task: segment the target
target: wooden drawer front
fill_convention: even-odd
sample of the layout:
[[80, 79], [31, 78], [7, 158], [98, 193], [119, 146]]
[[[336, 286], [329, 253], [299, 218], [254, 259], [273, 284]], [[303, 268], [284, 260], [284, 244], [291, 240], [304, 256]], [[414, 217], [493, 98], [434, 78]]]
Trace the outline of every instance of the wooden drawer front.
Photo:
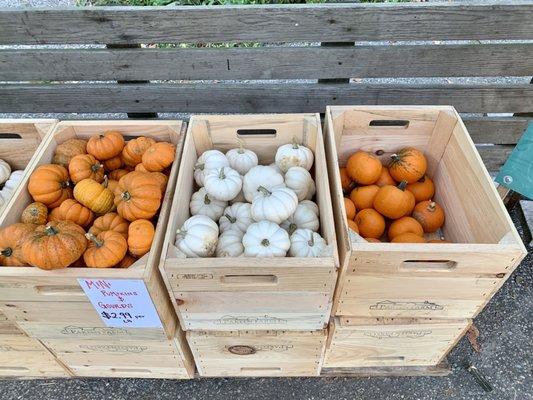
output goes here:
[[0, 308], [10, 321], [31, 322], [42, 322], [53, 323], [57, 322], [72, 323], [85, 323], [97, 326], [105, 326], [100, 317], [89, 301], [83, 302], [67, 302], [63, 303], [55, 302], [19, 302], [0, 302]]
[[220, 330], [273, 329], [296, 330], [312, 330], [323, 329], [328, 319], [331, 306], [331, 297], [329, 293], [311, 292], [213, 292], [187, 292], [178, 294], [177, 304], [184, 330]]
[[452, 322], [433, 323], [417, 323], [390, 325], [333, 326], [330, 343], [326, 352], [324, 367], [359, 367], [384, 366], [436, 365], [458, 341], [469, 325], [469, 320], [459, 321], [449, 320]]
[[378, 276], [360, 275], [347, 277], [340, 295], [336, 315], [356, 316], [393, 317], [424, 317], [471, 318], [498, 287], [499, 278], [478, 278], [474, 277], [454, 278], [446, 278], [390, 276]]
[[190, 377], [185, 367], [181, 356], [174, 340], [156, 341], [109, 340], [103, 341], [95, 340], [47, 339], [42, 342], [47, 347], [77, 376], [135, 377], [152, 378], [186, 378]]
[[326, 338], [326, 332], [321, 330], [312, 332], [260, 331], [242, 331], [220, 332], [193, 331], [187, 332], [187, 338], [195, 359], [200, 376], [315, 376], [319, 374], [322, 356]]
[[6, 335], [0, 336], [0, 376], [5, 377], [11, 376], [15, 377], [65, 377], [69, 375], [63, 367], [56, 361], [51, 353], [35, 339], [30, 338], [18, 335], [14, 336]]
[[28, 276], [0, 276], [0, 301], [7, 302], [17, 301], [64, 302], [72, 302], [89, 301], [83, 290], [78, 283], [77, 279], [72, 277], [60, 277], [49, 275], [48, 277], [40, 276], [36, 277]]

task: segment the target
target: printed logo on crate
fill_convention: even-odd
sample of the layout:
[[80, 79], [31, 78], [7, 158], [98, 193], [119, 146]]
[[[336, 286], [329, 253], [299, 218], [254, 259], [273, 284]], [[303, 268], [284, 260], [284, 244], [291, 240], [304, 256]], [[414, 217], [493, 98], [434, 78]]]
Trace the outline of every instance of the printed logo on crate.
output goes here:
[[80, 345], [79, 347], [82, 349], [98, 352], [127, 353], [141, 353], [147, 350], [149, 348], [146, 346], [142, 346], [128, 345], [130, 346], [122, 345]]
[[369, 306], [369, 310], [443, 310], [444, 307], [438, 304], [427, 301], [421, 302], [398, 302], [387, 300], [381, 301], [373, 305]]
[[369, 331], [363, 332], [363, 335], [366, 336], [379, 339], [400, 338], [404, 338], [415, 339], [429, 335], [432, 333], [432, 330], [404, 330], [400, 331]]
[[61, 334], [69, 335], [90, 336], [88, 335], [107, 336], [128, 336], [129, 332], [125, 329], [119, 328], [92, 327], [91, 327], [67, 326], [61, 330]]
[[288, 321], [284, 319], [273, 317], [267, 315], [258, 317], [240, 316], [234, 316], [229, 315], [219, 318], [213, 322], [217, 325], [273, 325], [286, 324]]
[[193, 273], [189, 273], [191, 274], [179, 274], [177, 275], [177, 279], [190, 280], [210, 280], [214, 279], [214, 275], [209, 273], [203, 273], [199, 274]]

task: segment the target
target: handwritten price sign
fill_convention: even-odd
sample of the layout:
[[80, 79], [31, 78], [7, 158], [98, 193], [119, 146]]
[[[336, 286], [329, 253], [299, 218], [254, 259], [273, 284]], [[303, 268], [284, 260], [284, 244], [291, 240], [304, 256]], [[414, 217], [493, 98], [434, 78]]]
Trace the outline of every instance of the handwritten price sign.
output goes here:
[[152, 301], [142, 280], [125, 280], [77, 279], [80, 285], [90, 300], [93, 306], [107, 327], [157, 328], [161, 327], [161, 322]]

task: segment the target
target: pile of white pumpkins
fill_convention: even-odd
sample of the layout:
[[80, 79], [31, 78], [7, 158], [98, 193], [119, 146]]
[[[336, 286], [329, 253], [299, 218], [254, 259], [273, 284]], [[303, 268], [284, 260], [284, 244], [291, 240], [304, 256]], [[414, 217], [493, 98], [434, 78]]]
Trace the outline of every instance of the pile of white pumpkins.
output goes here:
[[2, 210], [9, 201], [13, 195], [15, 190], [19, 185], [21, 181], [24, 174], [24, 170], [18, 170], [12, 171], [10, 166], [7, 162], [0, 158], [0, 185], [3, 185], [0, 191], [0, 210]]
[[225, 154], [217, 150], [207, 150], [198, 158], [194, 172], [194, 179], [199, 188], [192, 196], [190, 203], [190, 216], [177, 231], [175, 245], [188, 257], [284, 257], [288, 255], [294, 257], [322, 257], [327, 250], [327, 243], [319, 234], [319, 207], [311, 200], [316, 192], [315, 183], [309, 171], [313, 165], [314, 155], [310, 149], [295, 142], [278, 147], [275, 157], [275, 162], [269, 165], [258, 165], [258, 155], [242, 146], [232, 149]]

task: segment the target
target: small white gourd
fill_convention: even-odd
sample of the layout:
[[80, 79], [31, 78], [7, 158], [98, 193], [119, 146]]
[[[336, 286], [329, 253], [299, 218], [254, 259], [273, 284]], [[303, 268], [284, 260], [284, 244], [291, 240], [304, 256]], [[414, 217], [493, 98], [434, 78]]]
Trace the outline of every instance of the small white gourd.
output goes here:
[[267, 189], [262, 186], [259, 186], [258, 193], [253, 199], [251, 209], [252, 217], [257, 221], [268, 220], [273, 222], [279, 224], [289, 218], [295, 211], [298, 205], [298, 199], [295, 193], [291, 189], [281, 186]]
[[203, 187], [196, 192], [192, 195], [190, 203], [190, 209], [191, 215], [204, 215], [208, 217], [214, 221], [218, 221], [222, 215], [227, 205], [227, 202], [215, 199], [209, 195]]
[[204, 186], [208, 194], [217, 200], [228, 201], [236, 197], [242, 188], [242, 177], [237, 171], [229, 167], [222, 167], [220, 168], [212, 169], [204, 173]]
[[238, 202], [226, 207], [223, 214], [219, 220], [220, 231], [224, 232], [228, 230], [236, 230], [240, 231], [244, 233], [251, 224], [255, 222], [252, 217], [251, 210], [251, 205], [247, 203]]
[[4, 186], [4, 190], [6, 188], [12, 192], [14, 192], [21, 182], [24, 175], [24, 171], [22, 170], [16, 170], [11, 173], [9, 179], [5, 182]]
[[186, 220], [182, 226], [182, 227], [177, 230], [175, 244], [187, 257], [195, 258], [202, 257], [211, 257], [215, 252], [217, 244], [219, 231], [217, 224], [208, 217], [203, 215], [195, 215]]
[[6, 182], [9, 178], [11, 174], [11, 168], [9, 164], [5, 161], [2, 159], [0, 159], [0, 184]]
[[267, 221], [262, 221], [250, 225], [243, 237], [244, 255], [248, 257], [284, 257], [290, 247], [290, 241], [288, 233], [273, 222]]
[[229, 166], [229, 162], [226, 157], [223, 153], [217, 150], [208, 150], [201, 154], [196, 163], [194, 169], [194, 178], [198, 186], [202, 187], [204, 184], [205, 173], [212, 169], [224, 167]]
[[319, 213], [318, 206], [313, 202], [309, 200], [304, 200], [298, 204], [294, 213], [286, 220], [281, 223], [282, 228], [288, 231], [289, 235], [292, 235], [296, 229], [309, 229], [313, 231], [318, 231], [320, 225], [319, 218]]
[[244, 247], [242, 243], [244, 232], [236, 229], [232, 229], [222, 232], [218, 239], [216, 250], [216, 257], [236, 257], [241, 256], [244, 252]]
[[300, 167], [292, 167], [287, 170], [284, 177], [285, 179], [285, 185], [296, 193], [299, 201], [312, 198], [315, 195], [316, 187], [310, 173], [304, 168]]
[[324, 255], [327, 245], [326, 241], [317, 233], [309, 229], [297, 229], [290, 237], [291, 243], [289, 251], [290, 256], [295, 257], [320, 257]]
[[284, 185], [284, 181], [283, 176], [274, 169], [268, 166], [263, 166], [259, 165], [250, 169], [243, 179], [243, 193], [246, 200], [251, 203], [257, 192], [258, 187], [262, 186], [267, 189], [270, 189], [277, 186]]
[[232, 168], [242, 175], [244, 175], [252, 168], [258, 165], [258, 158], [255, 152], [244, 148], [242, 142], [238, 141], [240, 146], [241, 147], [229, 150], [226, 154], [226, 158], [228, 159], [230, 167]]
[[281, 171], [286, 172], [290, 167], [297, 166], [303, 167], [307, 170], [310, 170], [313, 164], [314, 158], [313, 152], [308, 148], [298, 143], [294, 137], [292, 144], [286, 144], [279, 147], [275, 156], [275, 161]]

